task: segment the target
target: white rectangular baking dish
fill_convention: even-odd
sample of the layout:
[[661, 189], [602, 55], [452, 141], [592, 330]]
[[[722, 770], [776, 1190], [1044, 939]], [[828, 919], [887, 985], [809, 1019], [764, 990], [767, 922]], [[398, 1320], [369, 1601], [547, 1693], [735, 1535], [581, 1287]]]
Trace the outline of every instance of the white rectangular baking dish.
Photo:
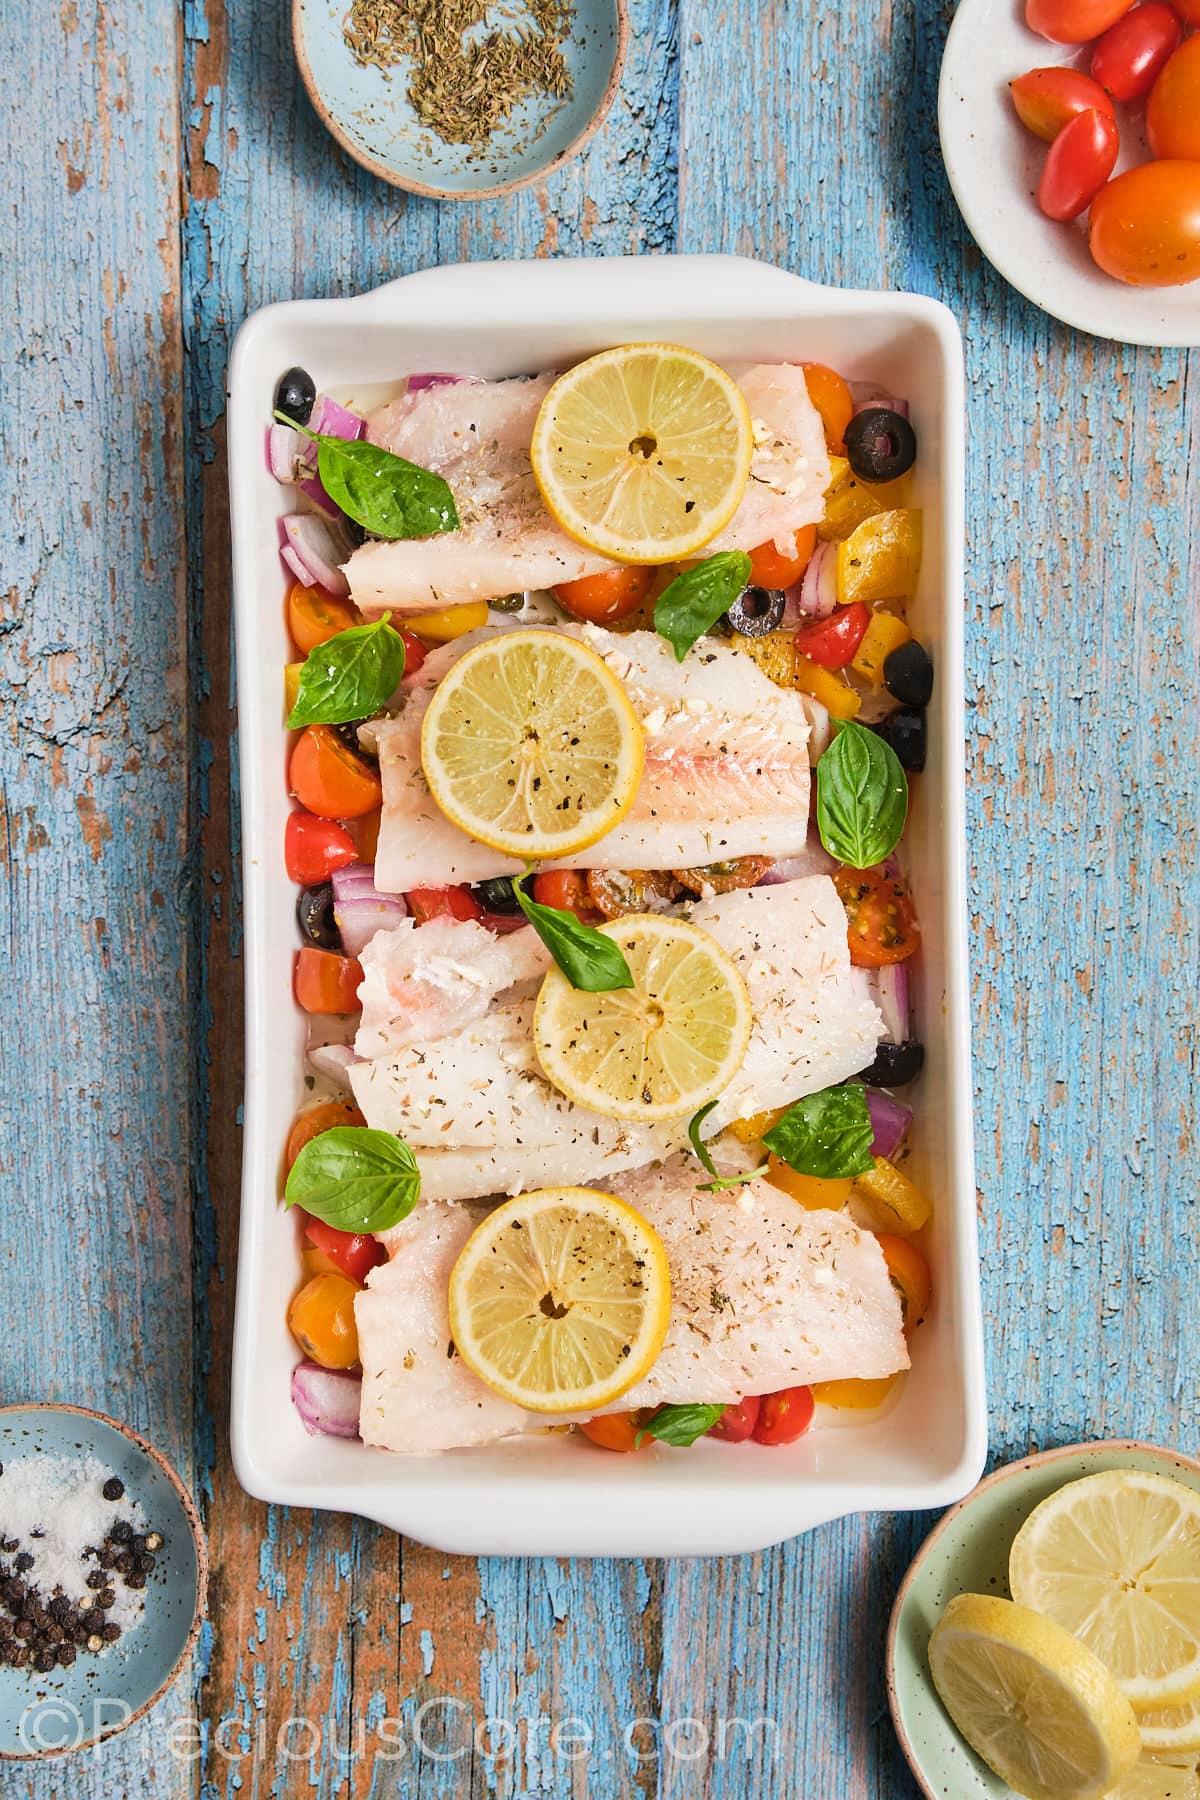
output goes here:
[[[447, 1551], [473, 1554], [684, 1555], [750, 1552], [852, 1511], [928, 1509], [954, 1502], [976, 1482], [985, 1460], [986, 1419], [977, 1259], [964, 876], [962, 598], [964, 434], [961, 342], [951, 314], [925, 297], [824, 289], [762, 264], [725, 257], [652, 257], [470, 265], [427, 270], [356, 298], [279, 304], [256, 313], [239, 332], [232, 360], [229, 416], [246, 930], [245, 1135], [232, 1401], [232, 1452], [242, 1486], [263, 1500], [363, 1514]], [[282, 613], [286, 579], [276, 548], [275, 522], [290, 502], [264, 466], [263, 437], [278, 376], [293, 363], [309, 368], [319, 388], [360, 389], [424, 369], [458, 369], [495, 377], [566, 364], [602, 347], [641, 338], [684, 342], [719, 360], [819, 360], [909, 397], [920, 442], [918, 501], [926, 511], [925, 560], [911, 621], [937, 662], [929, 767], [919, 781], [906, 845], [925, 937], [916, 1005], [929, 1056], [918, 1096], [913, 1174], [935, 1195], [934, 1310], [914, 1342], [914, 1367], [892, 1410], [853, 1424], [827, 1424], [785, 1450], [701, 1444], [685, 1453], [658, 1446], [634, 1458], [599, 1454], [559, 1434], [426, 1458], [405, 1458], [306, 1433], [288, 1398], [296, 1352], [284, 1319], [297, 1278], [296, 1227], [278, 1202], [281, 1150], [303, 1088], [304, 1021], [291, 1002], [294, 891], [283, 870], [287, 735], [281, 723], [281, 671], [290, 654]]]

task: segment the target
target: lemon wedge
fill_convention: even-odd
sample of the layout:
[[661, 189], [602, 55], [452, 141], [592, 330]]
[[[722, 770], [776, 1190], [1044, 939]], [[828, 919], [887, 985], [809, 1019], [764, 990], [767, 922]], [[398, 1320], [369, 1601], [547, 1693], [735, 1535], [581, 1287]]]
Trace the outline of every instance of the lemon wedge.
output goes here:
[[1103, 1472], [1069, 1483], [1040, 1503], [1016, 1535], [1010, 1554], [1009, 1578], [1012, 1595], [1077, 1635], [1109, 1669], [1138, 1709], [1166, 1709], [1200, 1696], [1200, 1496], [1178, 1481], [1129, 1469]]
[[556, 968], [547, 972], [534, 1009], [533, 1036], [536, 1054], [546, 1078], [572, 1101], [611, 1118], [653, 1121], [687, 1117], [722, 1093], [744, 1059], [752, 1024], [752, 1006], [746, 986], [730, 957], [705, 931], [681, 919], [645, 913], [614, 920], [598, 929], [621, 948], [634, 982], [630, 988], [594, 993], [579, 991]]
[[1196, 1758], [1179, 1755], [1160, 1756], [1144, 1754], [1126, 1776], [1110, 1791], [1109, 1800], [1200, 1800], [1200, 1786]]
[[536, 1190], [506, 1201], [484, 1219], [461, 1250], [449, 1282], [449, 1315], [455, 1349], [469, 1368], [494, 1391], [528, 1410], [559, 1414], [579, 1410], [592, 1412], [612, 1402], [644, 1376], [659, 1355], [670, 1317], [670, 1274], [663, 1243], [644, 1217], [618, 1198], [594, 1189], [565, 1187]]
[[1139, 1758], [1140, 1742], [1133, 1709], [1105, 1667], [1088, 1649], [1059, 1626], [1022, 1606], [995, 1596], [961, 1594], [950, 1601], [930, 1638], [929, 1657], [934, 1684], [955, 1725], [974, 1750], [1014, 1791], [1030, 1800], [1100, 1800], [1126, 1775]]
[[643, 767], [644, 745], [641, 725], [620, 681], [590, 647], [548, 629], [501, 633], [466, 652], [438, 683], [422, 722], [420, 759], [432, 796], [443, 813], [476, 840], [513, 856], [531, 859], [569, 857], [592, 845], [622, 819], [635, 798]]
[[755, 434], [742, 390], [724, 370], [692, 350], [670, 344], [646, 343], [613, 348], [576, 365], [556, 381], [542, 401], [530, 445], [533, 472], [547, 509], [564, 532], [591, 549], [629, 564], [665, 564], [691, 555], [721, 531], [740, 504], [749, 476]]
[[1200, 1754], [1200, 1700], [1194, 1699], [1172, 1707], [1144, 1710], [1135, 1707], [1144, 1748], [1154, 1753], [1193, 1752]]

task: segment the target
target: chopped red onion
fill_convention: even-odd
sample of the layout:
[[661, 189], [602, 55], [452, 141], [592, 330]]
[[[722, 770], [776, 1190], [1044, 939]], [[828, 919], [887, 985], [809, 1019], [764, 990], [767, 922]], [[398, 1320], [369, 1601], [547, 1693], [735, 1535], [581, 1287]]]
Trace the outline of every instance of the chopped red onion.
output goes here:
[[392, 928], [407, 915], [407, 907], [401, 895], [380, 893], [375, 889], [373, 864], [355, 863], [334, 871], [331, 878], [334, 891], [334, 916], [341, 936], [344, 955], [356, 958], [378, 931]]
[[884, 1040], [893, 1043], [904, 1043], [909, 1036], [910, 1016], [909, 977], [907, 963], [900, 962], [879, 968], [871, 978], [873, 997], [884, 1020]]
[[817, 547], [805, 571], [800, 588], [799, 605], [802, 615], [812, 619], [822, 619], [832, 614], [837, 602], [836, 575], [836, 544], [822, 541]]
[[871, 1155], [892, 1159], [904, 1142], [913, 1117], [912, 1109], [881, 1090], [871, 1087], [865, 1089], [866, 1104], [874, 1133]]
[[850, 386], [855, 414], [874, 408], [884, 408], [894, 411], [907, 419], [909, 415], [909, 403], [907, 399], [891, 395], [877, 384], [870, 382], [851, 382]]
[[773, 885], [822, 874], [828, 874], [838, 867], [836, 860], [828, 854], [819, 842], [811, 842], [800, 854], [774, 863], [760, 878], [758, 885]]
[[804, 622], [806, 617], [801, 599], [802, 589], [802, 582], [797, 582], [791, 587], [785, 590], [785, 603], [784, 610], [779, 626], [780, 630], [796, 630]]
[[344, 1089], [349, 1087], [349, 1071], [359, 1060], [350, 1044], [341, 1042], [310, 1046], [306, 1054], [308, 1063], [313, 1072], [328, 1079]]
[[291, 1398], [309, 1434], [355, 1439], [360, 1437], [359, 1420], [361, 1393], [361, 1378], [345, 1372], [326, 1369], [313, 1362], [296, 1365], [292, 1375]]
[[339, 565], [349, 557], [349, 548], [341, 534], [332, 524], [314, 513], [294, 513], [285, 516], [280, 522], [286, 541], [281, 550], [282, 558], [306, 586], [320, 585], [337, 598], [349, 595], [349, 584]]
[[278, 482], [286, 484], [295, 483], [308, 441], [295, 428], [277, 421], [268, 427], [266, 435], [267, 462], [271, 473]]
[[341, 510], [328, 494], [318, 475], [308, 473], [297, 483], [298, 491], [305, 495], [322, 513], [331, 519], [340, 521], [343, 515]]
[[334, 870], [331, 876], [335, 902], [357, 898], [367, 898], [376, 899], [397, 897], [381, 895], [374, 885], [374, 867], [373, 863], [355, 862]]
[[478, 381], [478, 377], [439, 372], [427, 372], [408, 376], [407, 387], [409, 392], [423, 391], [443, 386]]
[[342, 406], [327, 395], [322, 395], [317, 398], [309, 423], [309, 429], [318, 434], [356, 441], [363, 435], [366, 427], [366, 420]]

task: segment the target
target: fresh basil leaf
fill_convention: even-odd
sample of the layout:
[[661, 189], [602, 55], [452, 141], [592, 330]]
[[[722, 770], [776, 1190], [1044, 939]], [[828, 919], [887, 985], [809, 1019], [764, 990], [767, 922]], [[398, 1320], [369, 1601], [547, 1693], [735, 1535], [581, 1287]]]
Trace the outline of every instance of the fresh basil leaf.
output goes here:
[[361, 1127], [337, 1126], [318, 1134], [303, 1147], [286, 1180], [285, 1199], [287, 1206], [298, 1205], [333, 1228], [356, 1233], [381, 1232], [392, 1228], [410, 1214], [420, 1195], [420, 1174], [414, 1154], [404, 1141], [384, 1131]]
[[318, 475], [329, 497], [353, 520], [375, 536], [386, 539], [417, 538], [460, 529], [460, 520], [450, 487], [439, 475], [364, 440], [351, 440], [315, 433], [288, 418], [286, 422], [318, 445]]
[[513, 880], [513, 890], [522, 911], [552, 955], [558, 967], [576, 989], [587, 992], [600, 992], [632, 987], [634, 983], [631, 971], [618, 945], [599, 931], [581, 922], [568, 910], [550, 907], [532, 900], [524, 893], [522, 884], [526, 877], [522, 876]]
[[689, 1447], [719, 1421], [725, 1409], [720, 1403], [667, 1404], [636, 1434], [635, 1445], [639, 1447], [648, 1435], [672, 1447]]
[[863, 1086], [848, 1082], [796, 1101], [763, 1137], [764, 1145], [798, 1173], [828, 1179], [850, 1178], [873, 1167], [871, 1148], [874, 1135]]
[[672, 644], [677, 661], [682, 662], [695, 641], [713, 626], [744, 590], [750, 580], [751, 562], [749, 555], [740, 550], [717, 553], [685, 570], [670, 583], [656, 602], [654, 613], [655, 630]]
[[822, 844], [832, 856], [856, 869], [867, 869], [885, 860], [898, 844], [907, 818], [908, 788], [905, 773], [894, 751], [874, 732], [852, 721], [843, 723], [817, 763], [817, 821]]
[[694, 1153], [700, 1161], [708, 1174], [714, 1177], [718, 1176], [717, 1168], [705, 1144], [699, 1135], [699, 1128], [708, 1115], [713, 1111], [718, 1101], [714, 1099], [698, 1110], [689, 1121], [688, 1136]]
[[310, 652], [301, 670], [297, 698], [286, 724], [293, 730], [318, 722], [334, 724], [358, 720], [378, 712], [394, 692], [404, 673], [406, 657], [404, 639], [388, 623], [389, 614], [377, 621], [345, 629]]
[[769, 1167], [769, 1162], [764, 1162], [753, 1169], [739, 1174], [721, 1177], [700, 1185], [698, 1192], [715, 1193], [738, 1186], [760, 1177], [766, 1173]]

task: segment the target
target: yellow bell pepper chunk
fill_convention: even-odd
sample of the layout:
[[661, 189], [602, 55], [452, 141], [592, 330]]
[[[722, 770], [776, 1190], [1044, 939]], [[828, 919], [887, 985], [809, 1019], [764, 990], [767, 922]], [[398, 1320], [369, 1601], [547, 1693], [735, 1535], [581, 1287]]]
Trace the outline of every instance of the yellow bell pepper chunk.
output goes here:
[[759, 1143], [766, 1131], [771, 1129], [781, 1116], [783, 1109], [774, 1109], [731, 1122], [728, 1128], [739, 1141], [745, 1144]]
[[837, 548], [836, 559], [837, 598], [840, 604], [908, 599], [915, 593], [922, 552], [922, 512], [912, 509], [898, 509], [878, 514], [864, 521]]
[[872, 1409], [882, 1404], [899, 1380], [901, 1372], [886, 1377], [870, 1379], [850, 1378], [813, 1383], [811, 1390], [816, 1403], [840, 1409]]
[[765, 675], [778, 686], [793, 688], [798, 657], [793, 631], [777, 631], [755, 638], [734, 638], [734, 647], [751, 658]]
[[884, 679], [883, 666], [888, 656], [898, 647], [909, 640], [912, 634], [904, 620], [891, 613], [876, 611], [873, 615], [851, 664], [855, 673], [874, 687], [881, 687]]
[[284, 665], [284, 721], [290, 716], [298, 697], [300, 677], [304, 665], [302, 661]]
[[766, 1179], [775, 1187], [809, 1210], [842, 1210], [849, 1200], [853, 1185], [852, 1179], [823, 1178], [799, 1173], [776, 1156], [770, 1155]]
[[910, 1235], [922, 1229], [931, 1217], [932, 1207], [928, 1197], [892, 1163], [882, 1157], [874, 1157], [872, 1169], [858, 1175], [854, 1183], [857, 1192], [884, 1209], [896, 1222], [895, 1228], [902, 1235]]
[[404, 625], [422, 638], [439, 643], [449, 642], [487, 624], [489, 616], [487, 602], [481, 601], [428, 612], [404, 619]]
[[909, 493], [908, 477], [901, 477], [892, 483], [871, 484], [855, 476], [844, 459], [830, 458], [833, 480], [825, 492], [825, 509], [818, 526], [819, 538], [829, 541], [840, 541], [846, 538], [865, 520], [904, 505]]
[[862, 706], [860, 696], [834, 672], [824, 668], [800, 653], [796, 659], [796, 666], [793, 682], [795, 688], [808, 694], [825, 706], [833, 719], [853, 719]]

